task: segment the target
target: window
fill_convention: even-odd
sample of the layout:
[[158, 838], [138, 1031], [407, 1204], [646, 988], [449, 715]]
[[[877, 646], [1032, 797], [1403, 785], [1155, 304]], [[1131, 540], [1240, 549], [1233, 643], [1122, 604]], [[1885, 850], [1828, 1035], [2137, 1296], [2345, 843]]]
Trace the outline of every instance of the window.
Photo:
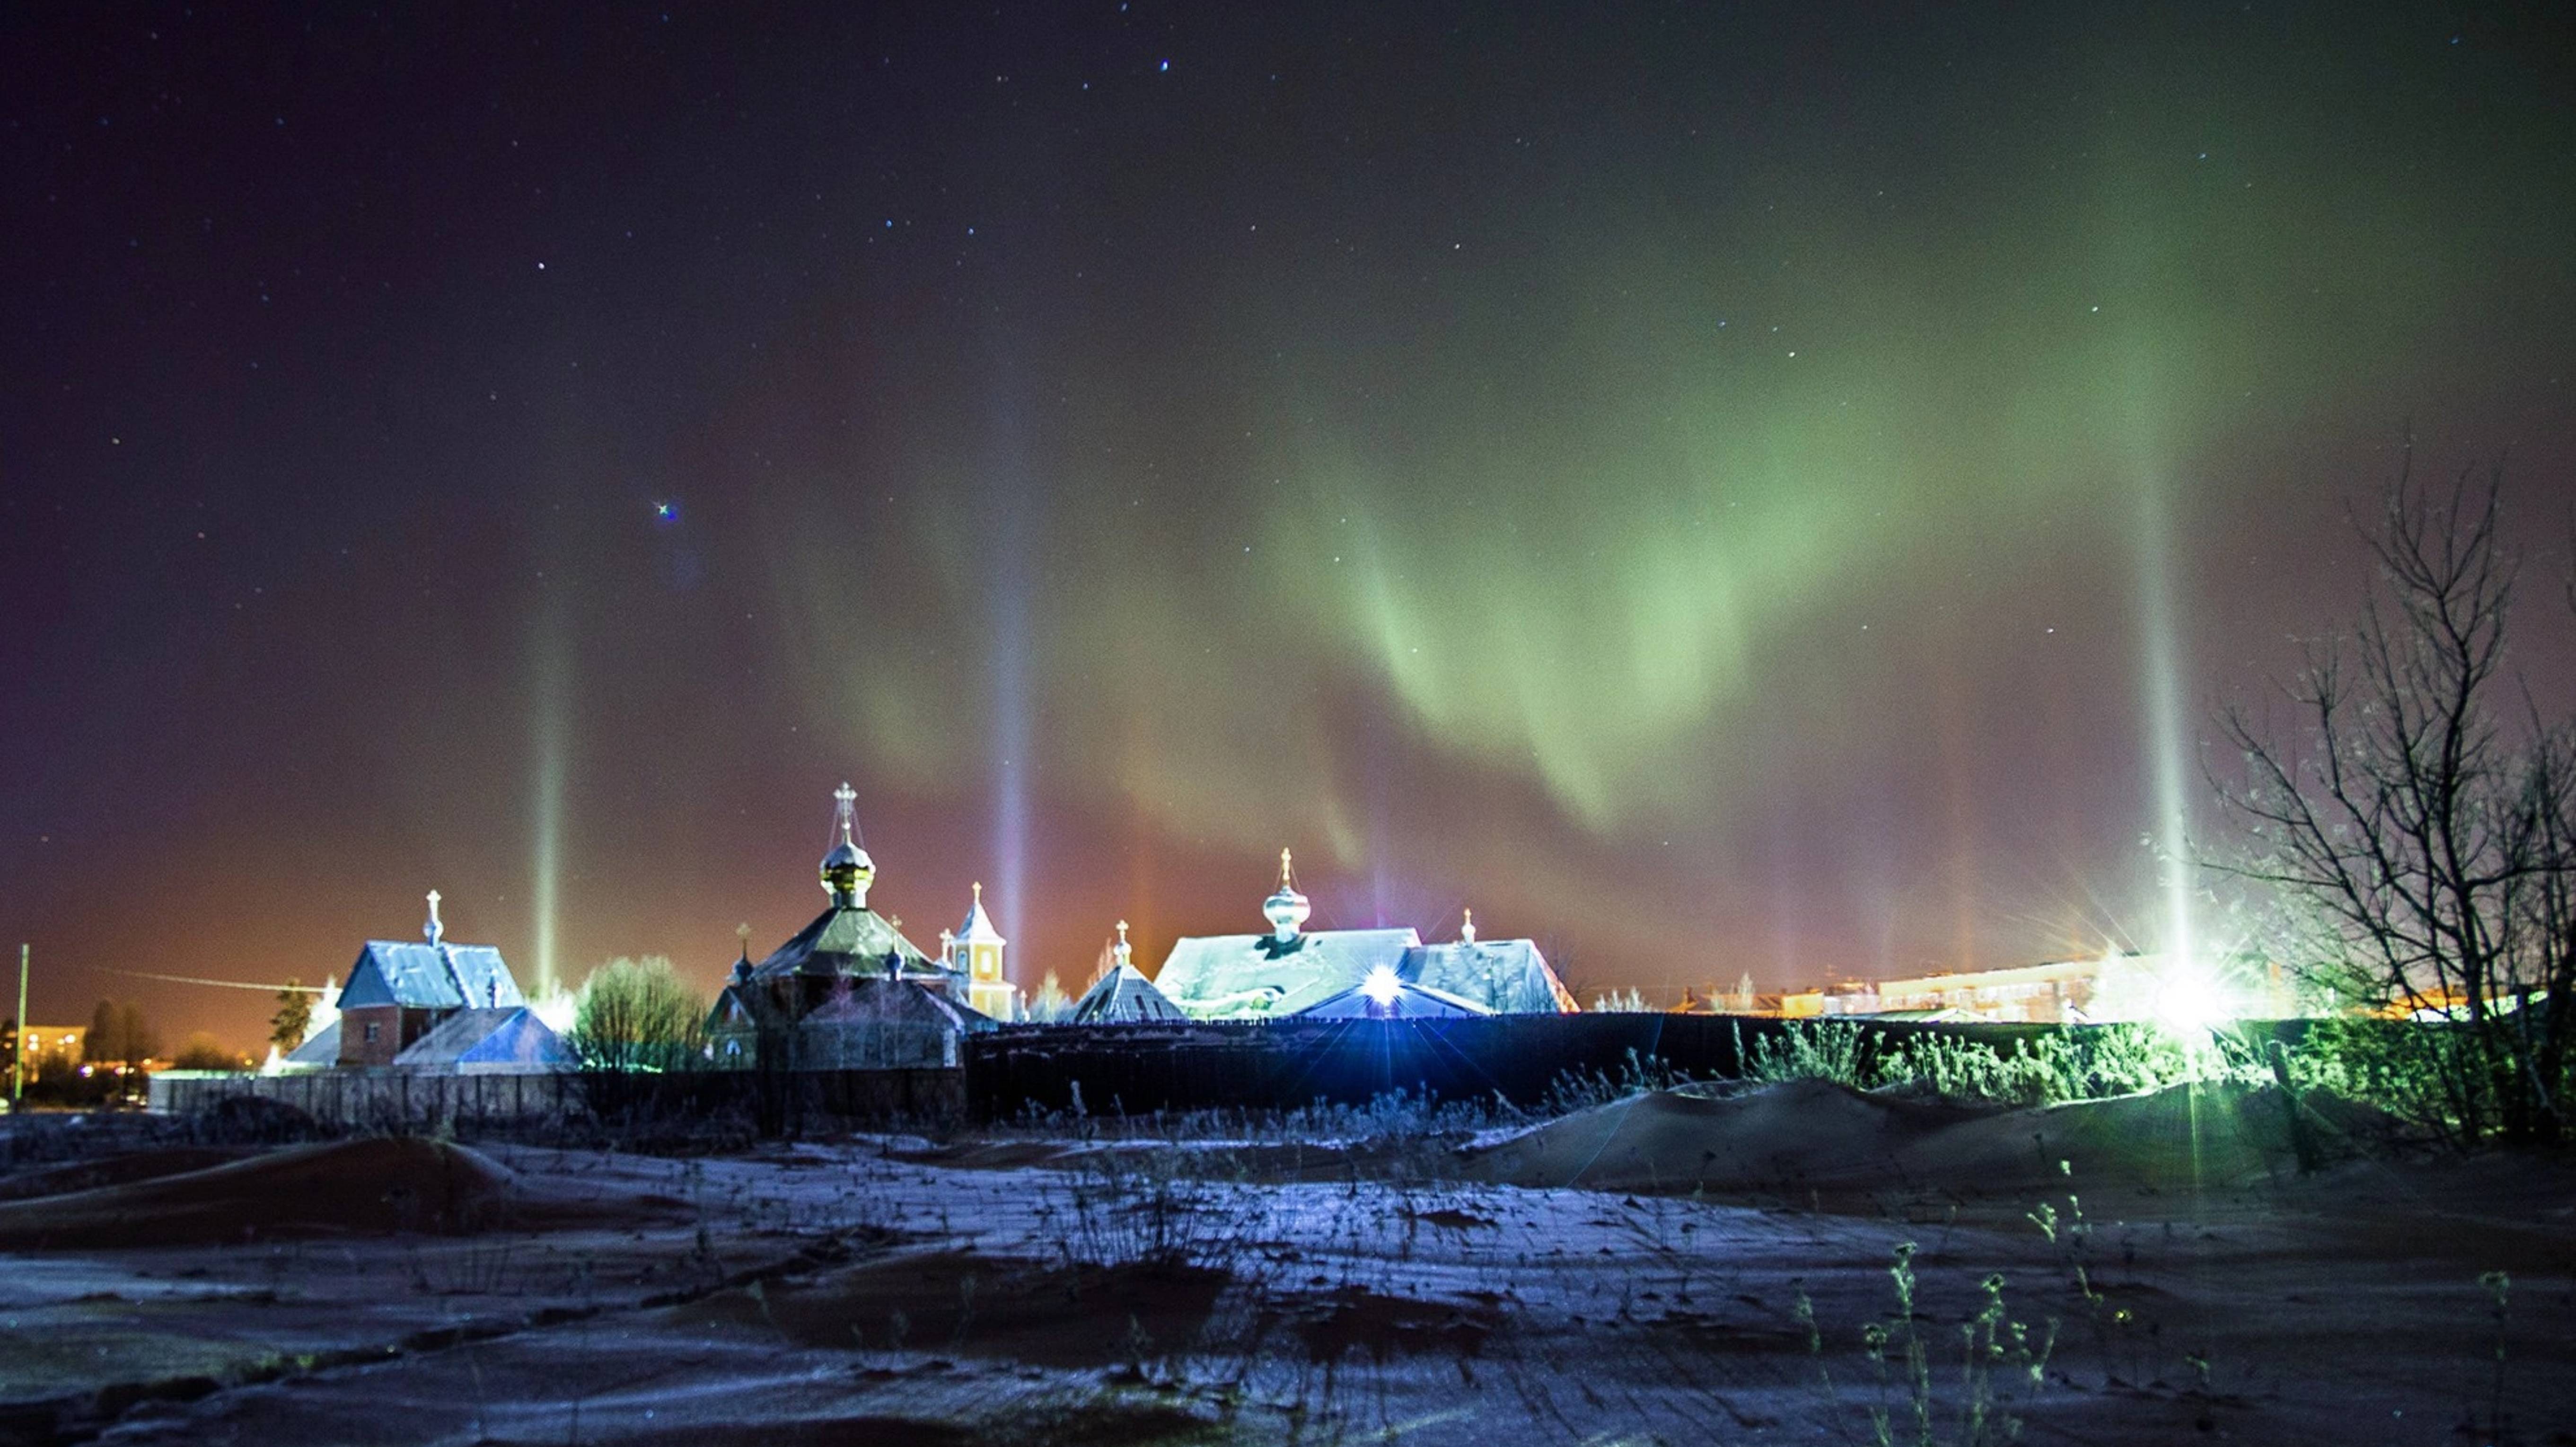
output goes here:
[[374, 1042], [378, 1040], [381, 1028], [380, 1022], [368, 1022], [364, 1028], [364, 1039], [368, 1042]]

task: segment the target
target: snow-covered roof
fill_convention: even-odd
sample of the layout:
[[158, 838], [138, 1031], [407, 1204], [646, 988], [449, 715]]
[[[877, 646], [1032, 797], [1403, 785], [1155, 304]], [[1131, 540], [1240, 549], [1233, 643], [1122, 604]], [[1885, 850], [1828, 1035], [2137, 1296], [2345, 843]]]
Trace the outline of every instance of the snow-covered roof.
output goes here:
[[1114, 966], [1087, 990], [1069, 1016], [1073, 1023], [1125, 1023], [1141, 1021], [1184, 1020], [1188, 1017], [1131, 963]]
[[331, 1066], [337, 1063], [340, 1055], [341, 1025], [337, 1019], [310, 1035], [292, 1051], [283, 1056], [284, 1063], [291, 1065]]
[[1408, 951], [1396, 970], [1401, 978], [1463, 999], [1494, 1013], [1560, 1013], [1574, 1011], [1577, 1005], [1530, 939], [1460, 942], [1418, 946]]
[[994, 925], [982, 903], [980, 882], [975, 885], [969, 911], [964, 921], [953, 935], [953, 941], [963, 943], [985, 943], [1000, 945], [1007, 943]]
[[1576, 1006], [1533, 942], [1524, 939], [1424, 945], [1412, 929], [1307, 932], [1284, 941], [1273, 935], [1194, 937], [1178, 941], [1152, 986], [1188, 1017], [1199, 1018], [1276, 1018], [1305, 1013], [1358, 987], [1376, 968], [1388, 969], [1402, 982], [1457, 999], [1472, 1013], [1562, 1013]]
[[897, 954], [903, 974], [938, 976], [955, 973], [929, 958], [881, 916], [863, 906], [835, 904], [753, 968], [753, 979], [771, 979], [792, 973], [883, 977], [888, 953]]
[[1154, 982], [1159, 991], [1186, 1014], [1198, 1018], [1274, 1018], [1298, 1012], [1355, 986], [1375, 967], [1394, 968], [1407, 950], [1421, 944], [1414, 929], [1308, 931], [1283, 940], [1276, 935], [1238, 935], [1184, 938], [1176, 942]]
[[368, 941], [336, 1003], [339, 1010], [386, 1005], [436, 1009], [514, 1007], [526, 1002], [499, 950], [491, 946], [432, 944], [416, 942]]
[[525, 1006], [461, 1010], [447, 1017], [396, 1057], [397, 1067], [455, 1069], [479, 1066], [542, 1070], [569, 1066], [571, 1057], [554, 1031]]

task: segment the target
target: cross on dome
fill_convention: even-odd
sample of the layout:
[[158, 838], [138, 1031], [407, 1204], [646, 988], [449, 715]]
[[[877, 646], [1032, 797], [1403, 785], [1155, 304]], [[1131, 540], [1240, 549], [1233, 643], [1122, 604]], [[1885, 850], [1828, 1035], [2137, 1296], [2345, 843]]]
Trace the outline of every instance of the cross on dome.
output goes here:
[[434, 887], [426, 893], [428, 912], [424, 928], [424, 934], [429, 944], [436, 946], [442, 942], [444, 927], [438, 911], [442, 896]]
[[839, 906], [865, 909], [867, 894], [876, 875], [872, 860], [859, 840], [854, 807], [856, 792], [846, 780], [832, 793], [836, 802], [835, 827], [838, 837], [821, 862], [822, 886]]
[[857, 793], [846, 779], [833, 793], [836, 803], [835, 825], [838, 831], [837, 843], [856, 844], [856, 826], [854, 805]]
[[1006, 942], [995, 927], [982, 902], [980, 881], [972, 885], [972, 898], [968, 914], [954, 934], [954, 940], [961, 943], [1000, 945]]
[[1275, 939], [1284, 945], [1296, 939], [1301, 927], [1311, 915], [1311, 902], [1294, 886], [1292, 853], [1283, 847], [1280, 857], [1280, 883], [1278, 889], [1263, 904], [1264, 917], [1272, 926]]

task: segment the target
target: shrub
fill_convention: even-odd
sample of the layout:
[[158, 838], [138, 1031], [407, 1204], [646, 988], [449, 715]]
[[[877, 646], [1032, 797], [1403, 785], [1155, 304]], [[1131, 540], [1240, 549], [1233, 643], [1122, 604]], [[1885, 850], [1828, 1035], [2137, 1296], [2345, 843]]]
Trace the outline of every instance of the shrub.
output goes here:
[[1765, 1081], [1825, 1080], [1863, 1091], [1877, 1083], [1877, 1069], [1860, 1026], [1842, 1023], [1790, 1021], [1775, 1035], [1759, 1035], [1747, 1049], [1740, 1024], [1734, 1029], [1743, 1078]]
[[1745, 1042], [1739, 1026], [1737, 1040], [1744, 1078], [1763, 1081], [1826, 1080], [1857, 1090], [1924, 1090], [1950, 1100], [2018, 1106], [2037, 1106], [2135, 1093], [2221, 1074], [2221, 1064], [2210, 1049], [2195, 1049], [2150, 1026], [2130, 1024], [2067, 1028], [1998, 1047], [1983, 1041], [1930, 1032], [1899, 1036], [1855, 1023], [1789, 1021], [1780, 1031]]
[[2287, 1065], [2294, 1084], [2301, 1090], [2320, 1089], [2373, 1107], [2443, 1139], [2455, 1139], [2458, 1125], [2449, 1084], [2468, 1066], [2462, 1058], [2472, 1044], [2462, 1033], [2427, 1024], [2372, 1018], [2332, 1018], [2312, 1022], [2298, 1048], [2288, 1054]]
[[703, 1051], [707, 1003], [678, 977], [667, 957], [632, 959], [620, 957], [592, 972], [581, 988], [572, 1027], [564, 1043], [586, 1068], [619, 1071], [661, 1071], [684, 1068], [696, 1062]]

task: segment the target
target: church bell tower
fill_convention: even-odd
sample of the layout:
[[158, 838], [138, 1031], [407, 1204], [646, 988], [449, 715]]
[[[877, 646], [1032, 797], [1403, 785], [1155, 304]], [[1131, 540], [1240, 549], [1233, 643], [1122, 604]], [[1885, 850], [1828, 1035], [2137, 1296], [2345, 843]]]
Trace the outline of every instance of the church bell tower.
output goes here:
[[1004, 975], [1003, 960], [1006, 941], [995, 927], [981, 900], [981, 883], [975, 883], [969, 913], [960, 928], [947, 936], [947, 965], [967, 977], [968, 1004], [977, 1011], [1000, 1021], [1019, 1019], [1018, 990]]

